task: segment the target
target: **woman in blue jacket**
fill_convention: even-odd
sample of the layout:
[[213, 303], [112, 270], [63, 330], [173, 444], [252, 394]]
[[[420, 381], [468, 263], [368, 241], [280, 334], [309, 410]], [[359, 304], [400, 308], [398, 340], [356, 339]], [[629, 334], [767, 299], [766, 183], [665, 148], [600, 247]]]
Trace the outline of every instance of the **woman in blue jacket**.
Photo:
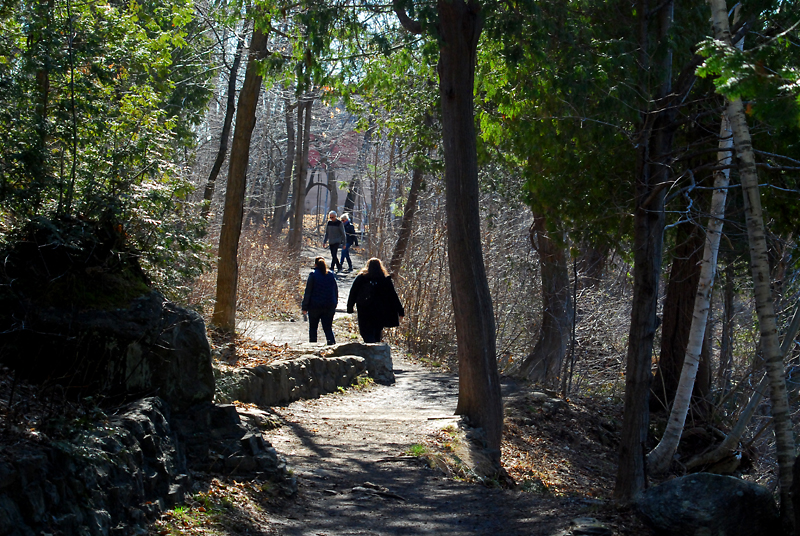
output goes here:
[[316, 257], [314, 271], [309, 274], [301, 307], [304, 315], [308, 314], [309, 330], [309, 342], [317, 342], [317, 334], [320, 321], [326, 337], [327, 345], [335, 345], [335, 338], [332, 328], [332, 324], [338, 300], [338, 288], [334, 274], [328, 270], [324, 257]]

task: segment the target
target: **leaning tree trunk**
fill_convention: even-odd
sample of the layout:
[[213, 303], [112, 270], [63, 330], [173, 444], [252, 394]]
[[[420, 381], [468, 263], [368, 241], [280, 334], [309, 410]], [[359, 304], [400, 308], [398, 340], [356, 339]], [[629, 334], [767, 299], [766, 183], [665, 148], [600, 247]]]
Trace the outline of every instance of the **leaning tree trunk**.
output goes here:
[[492, 461], [500, 470], [500, 445], [502, 433], [502, 403], [496, 357], [496, 332], [492, 303], [481, 248], [480, 211], [474, 114], [474, 77], [478, 41], [482, 29], [480, 5], [476, 0], [438, 0], [440, 55], [438, 67], [442, 105], [443, 145], [444, 149], [448, 250], [459, 368], [459, 397], [456, 413], [468, 417], [471, 424], [483, 430]]
[[284, 99], [285, 109], [285, 117], [287, 136], [287, 150], [285, 158], [283, 176], [276, 197], [275, 208], [271, 225], [271, 230], [272, 236], [276, 237], [281, 233], [287, 217], [287, 204], [290, 188], [291, 190], [293, 165], [295, 158], [295, 130], [293, 122], [293, 112], [294, 108], [290, 103], [289, 98]]
[[[728, 101], [727, 111], [731, 126], [739, 165], [740, 179], [742, 186], [750, 252], [750, 260], [756, 303], [756, 309], [761, 335], [760, 341], [769, 379], [771, 404], [775, 434], [780, 486], [780, 508], [782, 525], [787, 534], [793, 534], [795, 525], [791, 499], [791, 493], [795, 446], [785, 381], [784, 364], [780, 349], [775, 311], [770, 285], [771, 281], [765, 232], [754, 152], [744, 109], [741, 99], [737, 98]], [[716, 40], [732, 47], [725, 0], [709, 0]]]
[[412, 172], [412, 180], [407, 201], [406, 201], [397, 240], [393, 252], [390, 265], [390, 269], [392, 273], [397, 273], [400, 269], [413, 229], [413, 221], [417, 208], [417, 204], [423, 176], [423, 172], [421, 167], [415, 166]]
[[546, 217], [535, 214], [533, 223], [530, 230], [530, 240], [540, 259], [542, 290], [542, 320], [540, 324], [539, 335], [533, 350], [522, 362], [519, 369], [519, 375], [541, 383], [548, 383], [557, 381], [562, 368], [562, 364], [568, 349], [574, 312], [570, 290], [568, 261], [565, 246], [548, 235]]
[[251, 139], [256, 119], [256, 111], [262, 78], [258, 73], [257, 61], [266, 50], [267, 36], [256, 28], [252, 38], [244, 83], [240, 93], [230, 160], [228, 180], [218, 254], [218, 270], [215, 307], [211, 323], [225, 332], [231, 333], [235, 332], [235, 319], [238, 276], [238, 262], [237, 255], [243, 217], [244, 200]]
[[[649, 426], [649, 397], [652, 377], [651, 364], [654, 338], [657, 326], [656, 315], [662, 254], [665, 217], [665, 193], [669, 178], [669, 165], [675, 126], [674, 122], [675, 106], [666, 106], [672, 92], [671, 78], [672, 56], [668, 47], [656, 72], [661, 81], [659, 98], [653, 109], [644, 115], [641, 129], [636, 181], [634, 224], [634, 253], [633, 296], [626, 365], [626, 380], [624, 410], [614, 497], [619, 504], [630, 504], [646, 487], [645, 448]], [[640, 68], [644, 74], [650, 72], [649, 39], [650, 6], [648, 0], [638, 0], [636, 4], [638, 13], [640, 52], [639, 57]], [[659, 41], [665, 44], [672, 23], [673, 3], [669, 0], [659, 6]], [[642, 95], [649, 95], [646, 77], [641, 82]]]
[[202, 208], [201, 214], [204, 219], [208, 218], [216, 187], [216, 182], [227, 153], [231, 127], [235, 110], [236, 85], [240, 63], [244, 46], [244, 36], [239, 36], [237, 46], [232, 65], [230, 70], [227, 91], [226, 112], [220, 137], [220, 143], [217, 155], [208, 178], [204, 192], [203, 198], [205, 202]]
[[[689, 408], [700, 361], [710, 308], [720, 242], [722, 233], [729, 180], [729, 170], [716, 172], [709, 218], [692, 320], [679, 383], [676, 390], [673, 404], [666, 428], [660, 442], [647, 456], [648, 469], [653, 473], [660, 474], [667, 470], [678, 447]], [[723, 118], [720, 134], [721, 139], [718, 159], [722, 168], [730, 164], [730, 129], [727, 118]]]
[[[306, 177], [308, 169], [308, 158], [310, 137], [311, 115], [311, 110], [313, 102], [313, 97], [309, 97], [302, 102], [302, 105], [298, 104], [298, 110], [302, 109], [303, 129], [302, 133], [301, 146], [298, 152], [299, 157], [296, 167], [297, 173], [294, 191], [292, 225], [290, 231], [288, 239], [289, 249], [298, 254], [299, 254], [302, 244], [303, 221], [305, 213], [304, 206], [305, 202], [306, 182]], [[299, 125], [301, 116], [298, 114], [298, 127]]]

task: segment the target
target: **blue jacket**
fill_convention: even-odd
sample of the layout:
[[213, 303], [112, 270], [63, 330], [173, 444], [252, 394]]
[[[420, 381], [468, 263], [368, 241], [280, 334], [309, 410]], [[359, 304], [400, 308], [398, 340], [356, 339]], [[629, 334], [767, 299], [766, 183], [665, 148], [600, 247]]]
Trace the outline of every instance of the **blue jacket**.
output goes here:
[[338, 288], [336, 279], [333, 273], [329, 271], [325, 274], [316, 269], [309, 274], [305, 290], [301, 308], [305, 311], [312, 309], [329, 308], [335, 308], [338, 302]]

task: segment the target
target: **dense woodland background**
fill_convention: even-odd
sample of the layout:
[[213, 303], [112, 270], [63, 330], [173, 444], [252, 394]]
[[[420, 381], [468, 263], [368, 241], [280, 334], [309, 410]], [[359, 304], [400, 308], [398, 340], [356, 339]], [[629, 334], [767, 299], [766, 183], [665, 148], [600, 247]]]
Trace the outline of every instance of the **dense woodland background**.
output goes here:
[[[686, 412], [672, 411], [678, 432], [691, 439], [694, 457], [673, 460], [674, 447], [660, 461], [660, 472], [696, 470], [724, 462], [780, 492], [786, 524], [799, 390], [795, 316], [800, 299], [797, 237], [800, 208], [800, 7], [795, 0], [750, 1], [734, 5], [638, 1], [374, 2], [144, 0], [140, 2], [43, 0], [0, 3], [0, 231], [7, 247], [42, 230], [69, 248], [102, 226], [120, 233], [119, 250], [134, 251], [152, 282], [173, 300], [197, 309], [222, 331], [245, 330], [247, 318], [299, 318], [299, 254], [304, 244], [319, 245], [327, 210], [348, 211], [362, 236], [360, 253], [390, 263], [408, 316], [392, 341], [437, 367], [484, 377], [481, 366], [530, 379], [561, 393], [606, 397], [626, 406], [616, 497], [625, 503], [644, 486], [643, 454], [661, 440], [678, 391]], [[463, 413], [500, 394], [462, 381]], [[462, 52], [455, 49], [451, 25], [463, 16], [472, 23]], [[723, 222], [717, 253], [703, 261], [707, 229]], [[758, 237], [765, 239], [766, 273], [750, 269]], [[461, 323], [486, 317], [475, 331], [490, 339], [466, 339]], [[685, 354], [696, 355], [696, 366], [678, 389]], [[766, 302], [774, 306], [774, 334], [767, 329]], [[750, 142], [740, 136], [735, 117], [749, 128]], [[473, 416], [491, 429], [492, 412]], [[772, 297], [757, 299], [759, 281]], [[695, 311], [697, 295], [710, 300]], [[467, 314], [474, 300], [482, 314]], [[771, 423], [788, 422], [774, 435]], [[752, 211], [759, 197], [764, 214]]]

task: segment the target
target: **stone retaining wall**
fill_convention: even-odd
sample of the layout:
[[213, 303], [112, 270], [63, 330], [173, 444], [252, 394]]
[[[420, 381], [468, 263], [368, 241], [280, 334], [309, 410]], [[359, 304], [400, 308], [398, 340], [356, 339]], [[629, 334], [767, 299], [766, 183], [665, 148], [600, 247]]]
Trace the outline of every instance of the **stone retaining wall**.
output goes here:
[[323, 394], [334, 392], [340, 387], [346, 387], [352, 384], [356, 378], [367, 370], [366, 359], [357, 356], [323, 357], [312, 355], [305, 355], [291, 360], [249, 368], [238, 368], [231, 370], [215, 369], [217, 387], [216, 402], [227, 403], [236, 401], [264, 406], [283, 404], [306, 398], [316, 398]]

